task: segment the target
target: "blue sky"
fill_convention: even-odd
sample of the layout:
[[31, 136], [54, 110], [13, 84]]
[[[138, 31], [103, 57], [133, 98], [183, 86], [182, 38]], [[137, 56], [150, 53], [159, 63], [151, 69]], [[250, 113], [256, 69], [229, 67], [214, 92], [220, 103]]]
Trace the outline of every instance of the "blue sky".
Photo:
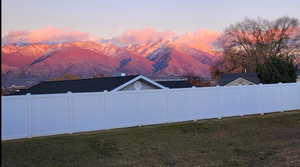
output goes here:
[[60, 28], [71, 28], [78, 31], [87, 32], [100, 37], [113, 37], [129, 29], [138, 29], [148, 27], [153, 27], [160, 31], [170, 30], [179, 33], [183, 33], [193, 31], [197, 29], [208, 29], [221, 31], [227, 26], [238, 21], [242, 20], [246, 17], [252, 18], [261, 17], [270, 19], [274, 19], [281, 16], [288, 16], [300, 18], [300, 0], [218, 0], [126, 0], [29, 0], [2, 0], [2, 36], [11, 30], [29, 30], [38, 29], [49, 26]]

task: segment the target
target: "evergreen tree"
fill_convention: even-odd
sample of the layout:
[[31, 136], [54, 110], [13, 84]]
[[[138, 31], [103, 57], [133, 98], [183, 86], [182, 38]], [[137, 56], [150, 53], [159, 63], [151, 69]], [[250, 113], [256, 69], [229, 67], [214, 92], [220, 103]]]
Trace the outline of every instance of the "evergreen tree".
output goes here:
[[296, 82], [297, 75], [296, 74], [296, 67], [293, 62], [294, 62], [293, 58], [290, 56], [269, 56], [264, 64], [258, 64], [257, 69], [258, 76], [260, 79], [262, 83], [266, 84], [275, 83], [280, 83], [278, 82], [285, 83]]

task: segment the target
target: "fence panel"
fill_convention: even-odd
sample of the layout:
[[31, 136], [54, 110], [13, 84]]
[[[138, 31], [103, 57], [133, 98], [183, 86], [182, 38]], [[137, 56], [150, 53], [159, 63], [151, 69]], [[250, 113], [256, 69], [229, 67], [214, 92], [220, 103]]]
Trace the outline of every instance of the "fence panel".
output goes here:
[[194, 114], [194, 118], [192, 119], [203, 119], [218, 118], [220, 115], [220, 109], [221, 111], [220, 104], [220, 99], [219, 88], [213, 87], [211, 88], [203, 88], [195, 89], [192, 91], [191, 92], [191, 102], [192, 102], [191, 106], [191, 110], [193, 110]]
[[253, 85], [246, 87], [246, 86], [242, 88], [241, 95], [241, 111], [243, 114], [244, 115], [256, 114], [263, 113], [263, 104], [261, 100], [261, 87], [258, 85]]
[[220, 105], [221, 110], [219, 111], [221, 115], [219, 116], [224, 117], [226, 117], [243, 115], [243, 112], [241, 106], [241, 96], [243, 87], [237, 86], [233, 87], [223, 87], [220, 89], [219, 90], [220, 102], [221, 100]]
[[261, 85], [260, 87], [261, 93], [261, 97], [257, 97], [261, 99], [261, 102], [263, 106], [263, 112], [266, 113], [282, 111], [283, 110], [282, 105], [283, 107], [283, 103], [281, 100], [281, 84], [270, 84], [266, 85]]
[[300, 84], [282, 84], [282, 89], [281, 98], [283, 110], [292, 110], [299, 109], [300, 107]]
[[72, 127], [73, 131], [77, 132], [84, 131], [90, 131], [104, 129], [108, 128], [107, 123], [108, 125], [108, 120], [109, 121], [105, 115], [106, 113], [104, 106], [105, 108], [105, 97], [104, 93], [75, 93], [71, 95], [72, 113]]
[[2, 126], [1, 125], [2, 130], [1, 132], [2, 138], [7, 139], [12, 139], [23, 138], [28, 136], [28, 105], [27, 100], [24, 95], [19, 97], [14, 97], [2, 98], [1, 112]]
[[109, 111], [106, 116], [109, 121], [110, 121], [109, 128], [117, 128], [135, 126], [139, 125], [140, 121], [140, 117], [141, 111], [139, 111], [138, 106], [138, 102], [137, 104], [138, 99], [135, 93], [133, 92], [126, 92], [128, 91], [124, 92], [109, 93], [107, 97], [107, 110]]
[[195, 104], [198, 103], [196, 99], [193, 99], [192, 90], [190, 89], [180, 89], [172, 91], [172, 90], [168, 92], [168, 100], [167, 102], [168, 104], [167, 121], [170, 122], [186, 121], [195, 119], [195, 115], [193, 107], [195, 107], [194, 103]]
[[68, 103], [66, 94], [62, 94], [60, 95], [33, 95], [32, 98], [31, 102], [32, 107], [31, 116], [32, 114], [31, 122], [32, 136], [40, 136], [67, 133], [69, 129], [68, 128]]
[[160, 123], [166, 122], [167, 114], [166, 101], [165, 96], [167, 92], [167, 91], [147, 91], [143, 92], [137, 93], [138, 99], [137, 104], [138, 102], [139, 108], [139, 120], [141, 125], [159, 124]]

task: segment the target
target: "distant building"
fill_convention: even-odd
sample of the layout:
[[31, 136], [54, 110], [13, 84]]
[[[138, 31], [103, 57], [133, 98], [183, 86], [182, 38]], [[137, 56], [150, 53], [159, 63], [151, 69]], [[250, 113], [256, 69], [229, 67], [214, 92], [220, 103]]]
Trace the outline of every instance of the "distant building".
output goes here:
[[168, 76], [164, 77], [152, 78], [152, 80], [157, 81], [184, 81], [189, 80], [185, 77], [181, 76]]
[[223, 86], [229, 86], [246, 85], [253, 85], [261, 83], [256, 73], [252, 73], [248, 72], [250, 73], [237, 73], [221, 74], [218, 81], [218, 85]]
[[172, 89], [177, 88], [190, 88], [194, 86], [188, 81], [186, 80], [179, 81], [176, 81], [172, 80], [174, 81], [157, 81], [158, 83], [164, 86]]
[[193, 85], [186, 77], [176, 76], [167, 76], [169, 77], [158, 78], [152, 79], [155, 81], [166, 87], [173, 89], [176, 88], [189, 88], [193, 87]]
[[45, 81], [31, 87], [27, 89], [15, 93], [10, 95], [23, 95], [28, 93], [33, 94], [52, 94], [72, 92], [74, 93], [85, 92], [102, 92], [106, 90], [111, 92], [129, 90], [136, 90], [157, 89], [161, 89], [168, 88], [161, 84], [141, 75], [135, 75], [127, 76], [123, 73], [122, 76], [110, 77], [95, 78], [85, 79], [67, 80], [55, 81]]
[[145, 90], [149, 89], [182, 88], [189, 88], [193, 86], [187, 79], [182, 77], [178, 78], [162, 78], [154, 80], [155, 79], [150, 79], [142, 75], [132, 75], [126, 76], [126, 74], [122, 72], [121, 76], [107, 77], [95, 78], [85, 79], [67, 80], [49, 81], [45, 81], [31, 87], [27, 89], [22, 89], [24, 90], [14, 92], [8, 95], [24, 95], [28, 93], [33, 94], [54, 94], [71, 92], [75, 93], [84, 92], [101, 92], [106, 91], [110, 92], [130, 90]]
[[20, 85], [11, 85], [10, 87], [6, 88], [2, 87], [2, 95], [7, 95], [16, 93], [20, 92], [27, 89], [25, 88], [27, 87]]

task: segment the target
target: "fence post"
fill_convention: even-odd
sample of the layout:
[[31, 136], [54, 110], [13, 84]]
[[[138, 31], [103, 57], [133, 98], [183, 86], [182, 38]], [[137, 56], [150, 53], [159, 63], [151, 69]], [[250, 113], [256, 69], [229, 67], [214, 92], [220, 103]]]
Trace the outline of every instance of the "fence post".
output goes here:
[[[295, 84], [296, 88], [295, 91], [299, 90], [298, 91], [299, 93], [297, 93], [298, 97], [297, 96], [295, 97], [297, 100], [297, 97], [299, 102], [300, 101], [300, 81], [299, 81], [295, 83], [296, 85]], [[300, 109], [300, 103], [298, 103], [298, 107], [296, 104], [296, 107]], [[298, 90], [297, 88], [298, 86]]]
[[218, 114], [218, 119], [222, 119], [222, 111], [220, 109], [222, 106], [222, 97], [220, 93], [221, 91], [220, 90], [220, 86], [218, 85], [216, 85], [217, 90], [216, 88], [217, 92], [218, 90], [219, 96], [219, 102], [218, 100], [219, 107], [217, 112]]
[[[264, 98], [263, 95], [264, 93], [263, 92], [264, 88], [263, 90], [263, 85], [264, 84], [260, 83], [258, 88], [260, 93], [260, 98]], [[264, 115], [264, 103], [266, 103], [262, 100], [260, 100], [261, 105], [260, 103], [261, 109], [261, 110], [260, 114], [263, 115]]]
[[[197, 110], [193, 112], [193, 117], [192, 115], [193, 121], [193, 122], [197, 122], [199, 118], [197, 117], [198, 115], [198, 110]], [[196, 86], [192, 86], [192, 90], [193, 88], [194, 90], [190, 92], [193, 92], [189, 94], [193, 94], [193, 93], [197, 87]]]
[[145, 110], [142, 110], [141, 100], [140, 100], [142, 95], [143, 95], [138, 89], [136, 92], [135, 90], [136, 98], [136, 104], [137, 110], [139, 115], [137, 116], [138, 118], [138, 126], [141, 127], [143, 126], [143, 121], [145, 120], [140, 119], [143, 117], [140, 115], [144, 114], [142, 112]]
[[73, 127], [73, 108], [72, 97], [72, 93], [73, 92], [69, 91], [67, 93], [68, 111], [69, 109], [68, 118], [68, 130], [70, 134], [72, 134], [74, 130]]
[[243, 114], [244, 110], [242, 108], [242, 100], [244, 92], [244, 88], [242, 84], [239, 84], [239, 89], [241, 90], [239, 96], [240, 94], [239, 98], [238, 103], [239, 101], [238, 106], [239, 104], [239, 109], [240, 117], [243, 117], [244, 116], [244, 112]]
[[170, 122], [168, 121], [169, 107], [169, 91], [170, 91], [172, 90], [168, 88], [163, 90], [165, 93], [165, 118], [166, 122], [165, 120], [166, 123]]
[[[109, 95], [107, 90], [102, 91], [104, 92], [99, 92], [99, 96], [102, 96], [103, 94], [103, 99], [99, 98], [99, 100], [103, 100], [103, 106], [102, 110], [104, 111], [100, 111], [101, 114], [102, 112], [104, 116], [106, 113], [107, 112], [109, 112], [108, 107], [108, 97]], [[107, 125], [103, 125], [105, 126], [99, 126], [102, 128], [98, 128], [102, 130], [107, 129]], [[101, 101], [100, 102], [101, 104]]]
[[32, 116], [32, 105], [31, 94], [29, 93], [26, 94], [27, 104], [27, 134], [28, 138], [31, 138], [32, 136], [32, 118], [31, 120]]
[[284, 109], [286, 109], [285, 104], [286, 106], [286, 101], [283, 101], [282, 97], [283, 95], [283, 88], [284, 84], [283, 86], [282, 82], [279, 82], [278, 87], [279, 85], [279, 100], [281, 104], [280, 105], [280, 112], [284, 112]]
[[103, 97], [104, 102], [104, 106], [103, 107], [104, 113], [107, 112], [107, 99], [108, 91], [106, 90], [104, 90], [103, 94], [104, 92], [104, 99]]

